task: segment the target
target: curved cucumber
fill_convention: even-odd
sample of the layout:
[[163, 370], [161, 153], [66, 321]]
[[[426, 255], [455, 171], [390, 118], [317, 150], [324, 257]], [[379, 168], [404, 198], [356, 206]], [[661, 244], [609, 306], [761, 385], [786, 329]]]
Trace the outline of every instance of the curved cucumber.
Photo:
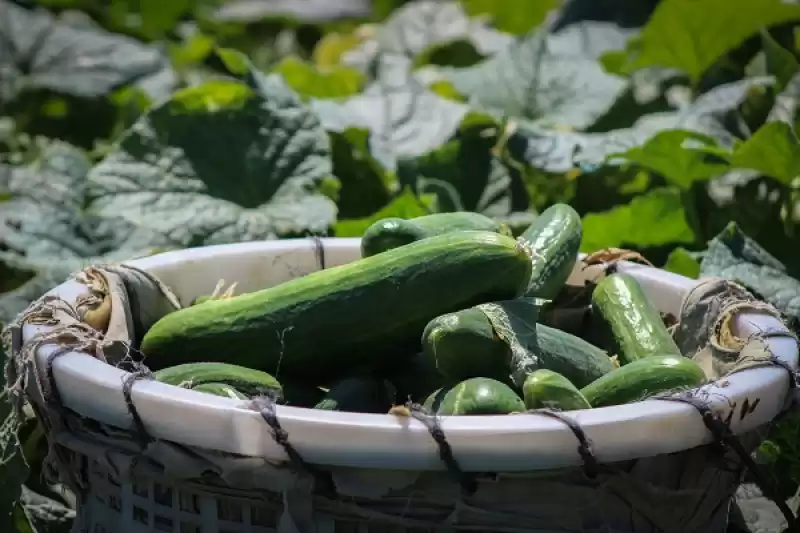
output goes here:
[[368, 413], [386, 413], [393, 404], [393, 392], [388, 384], [384, 380], [367, 377], [352, 377], [343, 380], [334, 385], [320, 402], [316, 405], [315, 409]]
[[661, 356], [656, 355], [634, 361], [616, 369], [581, 389], [581, 393], [593, 407], [599, 407], [623, 404], [643, 400], [648, 396], [676, 389], [696, 388], [706, 383], [706, 377], [700, 366], [692, 360], [684, 357], [671, 355]]
[[418, 352], [420, 334], [428, 322], [438, 315], [492, 300], [514, 298], [524, 290], [529, 280], [531, 266], [529, 253], [513, 238], [489, 232], [465, 231], [436, 236], [347, 264], [316, 272], [263, 290], [181, 309], [163, 317], [144, 336], [141, 348], [152, 364], [179, 364], [194, 360], [215, 361], [234, 360], [243, 365], [282, 375], [300, 377], [316, 384], [339, 378], [361, 369], [386, 366], [394, 359]]
[[506, 414], [525, 411], [525, 405], [522, 399], [507, 385], [489, 378], [473, 378], [461, 382], [449, 389], [440, 402], [436, 412], [440, 415], [473, 415]]
[[532, 250], [532, 275], [525, 296], [553, 299], [565, 284], [575, 266], [582, 238], [582, 229], [580, 216], [573, 208], [566, 204], [555, 204], [541, 213], [531, 225], [519, 236]]
[[255, 396], [261, 394], [271, 394], [282, 395], [282, 386], [273, 376], [268, 373], [232, 364], [210, 362], [206, 363], [188, 363], [165, 368], [155, 372], [155, 379], [163, 383], [195, 389], [200, 385], [212, 383], [219, 383], [227, 385], [248, 396]]
[[472, 212], [456, 212], [452, 213], [440, 213], [422, 216], [411, 219], [393, 218], [384, 218], [372, 224], [363, 235], [361, 242], [362, 256], [367, 257], [420, 240], [434, 236], [456, 231], [474, 230], [479, 231], [489, 231], [511, 236], [510, 229], [503, 224], [481, 214]]
[[[578, 387], [586, 385], [612, 370], [616, 367], [605, 351], [571, 334], [540, 324], [534, 324], [535, 317], [528, 323], [510, 323], [511, 329], [525, 331], [514, 331], [518, 340], [527, 339], [525, 346], [529, 361], [522, 361], [512, 355], [511, 347], [498, 333], [486, 314], [477, 307], [440, 316], [430, 322], [423, 333], [423, 350], [446, 379], [456, 381], [480, 376], [503, 380], [511, 374], [517, 386], [522, 387], [525, 378], [529, 372], [541, 368], [559, 372]], [[536, 332], [532, 336], [531, 329]]]
[[642, 358], [657, 355], [681, 355], [680, 351], [663, 322], [659, 312], [650, 301], [637, 280], [628, 274], [616, 273], [608, 276], [598, 283], [592, 294], [592, 311], [601, 317], [609, 343], [615, 348], [621, 367]]
[[523, 391], [525, 406], [529, 409], [547, 408], [565, 411], [592, 408], [589, 403], [577, 387], [561, 374], [545, 369], [541, 369], [530, 374], [523, 385]]
[[233, 386], [223, 383], [218, 383], [211, 382], [200, 384], [191, 389], [198, 392], [202, 392], [218, 396], [241, 400], [245, 400], [249, 397], [236, 390]]

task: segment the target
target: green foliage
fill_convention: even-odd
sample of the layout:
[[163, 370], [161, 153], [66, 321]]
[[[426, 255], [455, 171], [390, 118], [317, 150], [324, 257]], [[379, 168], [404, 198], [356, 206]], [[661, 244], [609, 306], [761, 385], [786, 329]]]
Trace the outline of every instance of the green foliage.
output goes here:
[[[0, 0], [0, 320], [7, 323], [33, 300], [86, 264], [128, 259], [161, 250], [237, 241], [317, 235], [357, 237], [376, 219], [471, 209], [508, 223], [518, 234], [551, 203], [568, 201], [583, 216], [583, 252], [618, 246], [638, 251], [667, 270], [690, 277], [709, 274], [734, 277], [782, 310], [793, 325], [800, 317], [799, 144], [800, 74], [800, 5], [779, 0], [661, 0], [649, 20], [633, 7], [644, 26], [618, 26], [571, 5], [566, 25], [560, 0], [377, 0], [327, 0], [276, 2], [257, 0], [45, 0], [38, 2]], [[21, 449], [36, 448], [32, 438], [12, 415], [0, 430], [0, 531], [67, 531], [74, 513], [41, 479], [41, 459], [23, 460]], [[787, 418], [761, 451], [787, 491], [800, 481], [796, 419]]]

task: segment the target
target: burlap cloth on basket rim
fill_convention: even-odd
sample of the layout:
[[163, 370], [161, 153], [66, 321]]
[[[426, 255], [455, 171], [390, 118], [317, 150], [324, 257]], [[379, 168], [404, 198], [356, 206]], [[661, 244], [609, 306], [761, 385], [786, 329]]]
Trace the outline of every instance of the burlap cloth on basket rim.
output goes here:
[[[70, 351], [81, 351], [108, 363], [135, 371], [134, 378], [148, 378], [135, 357], [136, 347], [144, 332], [161, 316], [182, 306], [173, 293], [154, 276], [130, 266], [96, 265], [77, 273], [73, 279], [89, 289], [74, 305], [51, 295], [34, 302], [3, 334], [10, 356], [5, 373], [18, 412], [29, 401], [46, 430], [50, 447], [47, 475], [70, 486], [80, 497], [88, 487], [80, 467], [81, 456], [96, 458], [123, 480], [133, 471], [149, 472], [174, 484], [251, 500], [262, 491], [282, 494], [283, 510], [278, 528], [281, 533], [309, 533], [316, 530], [311, 516], [316, 512], [354, 521], [381, 521], [395, 526], [523, 533], [654, 532], [711, 533], [724, 531], [730, 502], [742, 473], [740, 461], [725, 448], [704, 446], [678, 453], [598, 466], [591, 478], [580, 468], [528, 473], [472, 474], [473, 488], [467, 495], [447, 472], [415, 472], [324, 467], [336, 494], [319, 494], [314, 488], [316, 480], [303, 463], [274, 463], [261, 458], [236, 456], [149, 438], [144, 427], [115, 428], [78, 416], [61, 405], [47, 365], [42, 367], [32, 355], [43, 345], [57, 345], [54, 357]], [[733, 316], [742, 311], [780, 316], [773, 306], [760, 302], [739, 285], [725, 279], [704, 279], [685, 298], [674, 338], [715, 379], [746, 368], [776, 364], [764, 339], [773, 335], [792, 335], [786, 332], [766, 332], [746, 338], [736, 337], [731, 327]], [[23, 323], [48, 326], [47, 330], [23, 345], [21, 331]], [[749, 451], [763, 438], [763, 431], [755, 431], [740, 438]], [[703, 389], [691, 393], [693, 400], [705, 401]]]

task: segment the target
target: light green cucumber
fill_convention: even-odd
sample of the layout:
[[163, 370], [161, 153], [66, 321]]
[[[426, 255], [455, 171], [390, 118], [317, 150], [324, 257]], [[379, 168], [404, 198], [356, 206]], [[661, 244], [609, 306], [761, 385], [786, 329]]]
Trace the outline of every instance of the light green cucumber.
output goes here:
[[656, 355], [681, 355], [680, 351], [666, 327], [658, 310], [651, 302], [636, 279], [626, 273], [616, 273], [608, 276], [598, 283], [592, 294], [592, 312], [601, 319], [602, 328], [609, 343], [609, 349], [613, 349], [618, 357], [620, 365], [623, 366], [639, 359]]
[[411, 219], [391, 218], [384, 218], [373, 223], [365, 232], [361, 240], [362, 256], [367, 257], [434, 236], [457, 231], [471, 230], [496, 232], [511, 237], [511, 230], [504, 224], [496, 221], [479, 213], [471, 212], [454, 212], [452, 213], [440, 213], [422, 216]]
[[523, 396], [526, 408], [531, 409], [547, 408], [565, 411], [585, 409], [592, 407], [577, 387], [561, 374], [545, 369], [540, 369], [528, 375], [523, 386]]
[[203, 383], [193, 387], [191, 389], [198, 392], [202, 392], [218, 396], [231, 398], [232, 399], [245, 400], [249, 398], [237, 390], [231, 385], [224, 383], [207, 382], [209, 383]]
[[155, 372], [155, 379], [162, 383], [194, 389], [198, 386], [211, 383], [225, 384], [248, 396], [254, 396], [264, 394], [282, 395], [282, 386], [273, 376], [265, 372], [231, 364], [211, 362], [203, 363], [188, 363], [165, 368]]
[[441, 400], [436, 411], [440, 415], [478, 415], [507, 414], [525, 411], [525, 405], [522, 399], [507, 385], [499, 381], [488, 378], [479, 378], [465, 380], [450, 388]]
[[363, 370], [382, 368], [419, 351], [419, 339], [427, 323], [436, 316], [489, 301], [516, 297], [524, 291], [530, 277], [531, 265], [529, 253], [515, 239], [495, 233], [479, 231], [464, 231], [439, 235], [347, 264], [312, 273], [269, 288], [178, 310], [163, 317], [145, 334], [141, 347], [151, 365], [175, 365], [195, 361], [233, 362], [284, 377], [303, 379], [316, 385], [330, 382]]

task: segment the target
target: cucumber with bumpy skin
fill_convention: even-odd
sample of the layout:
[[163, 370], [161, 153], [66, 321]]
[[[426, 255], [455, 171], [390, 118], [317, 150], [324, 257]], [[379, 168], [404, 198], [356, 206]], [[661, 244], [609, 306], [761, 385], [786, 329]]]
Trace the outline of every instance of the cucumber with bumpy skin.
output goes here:
[[202, 392], [218, 396], [241, 400], [245, 400], [249, 398], [237, 390], [231, 385], [224, 383], [207, 382], [209, 383], [203, 383], [193, 387], [190, 389], [198, 392]]
[[[604, 351], [576, 336], [541, 324], [534, 324], [535, 317], [528, 323], [512, 324], [512, 328], [525, 329], [529, 339], [526, 346], [530, 353], [529, 362], [516, 360], [509, 345], [498, 333], [487, 315], [477, 307], [439, 316], [427, 325], [422, 337], [423, 351], [447, 380], [457, 381], [474, 377], [489, 377], [503, 381], [511, 374], [517, 386], [521, 387], [527, 373], [542, 368], [561, 373], [578, 387], [586, 385], [614, 369], [615, 365]], [[535, 328], [535, 336], [529, 336], [530, 328]], [[517, 337], [522, 338], [524, 332], [517, 332]]]
[[362, 256], [367, 257], [434, 236], [457, 231], [471, 230], [496, 232], [511, 237], [510, 229], [503, 224], [481, 214], [472, 212], [454, 212], [452, 213], [440, 213], [422, 216], [411, 219], [391, 218], [384, 218], [373, 223], [365, 232], [361, 241]]
[[616, 273], [608, 276], [598, 283], [592, 294], [592, 312], [601, 318], [609, 343], [615, 350], [621, 366], [628, 364], [639, 359], [657, 355], [681, 355], [680, 350], [667, 329], [659, 312], [651, 302], [636, 279], [626, 273]]
[[580, 216], [573, 208], [566, 204], [554, 204], [541, 213], [531, 225], [519, 236], [532, 250], [532, 274], [525, 296], [553, 299], [563, 287], [576, 264], [582, 238], [582, 229]]
[[316, 405], [314, 409], [367, 413], [385, 413], [394, 403], [393, 392], [390, 385], [382, 379], [367, 377], [351, 377], [340, 381], [332, 387], [321, 401]]
[[530, 278], [531, 263], [528, 251], [513, 238], [489, 232], [465, 231], [439, 235], [347, 264], [312, 273], [266, 289], [178, 310], [162, 317], [145, 335], [140, 347], [151, 364], [179, 364], [191, 361], [235, 361], [240, 364], [290, 378], [297, 377], [319, 385], [349, 375], [359, 370], [382, 368], [418, 351], [420, 335], [428, 321], [441, 314], [489, 301], [514, 298], [523, 292]]
[[581, 393], [593, 407], [599, 407], [623, 404], [643, 400], [648, 396], [677, 389], [689, 389], [698, 387], [706, 383], [706, 377], [701, 367], [691, 359], [672, 355], [660, 356], [656, 355], [636, 360], [609, 373], [581, 389]]
[[561, 374], [546, 369], [542, 369], [529, 374], [523, 386], [523, 396], [525, 404], [528, 409], [550, 408], [563, 411], [587, 409], [592, 407], [577, 387]]
[[248, 396], [263, 394], [282, 395], [282, 385], [273, 376], [265, 372], [227, 363], [207, 362], [205, 363], [188, 363], [165, 368], [157, 371], [154, 376], [157, 381], [168, 384], [193, 389], [200, 385], [212, 383], [219, 383], [227, 385]]
[[450, 388], [441, 400], [436, 411], [440, 415], [474, 415], [507, 414], [525, 411], [525, 405], [522, 399], [507, 385], [491, 378], [478, 378], [465, 380]]

